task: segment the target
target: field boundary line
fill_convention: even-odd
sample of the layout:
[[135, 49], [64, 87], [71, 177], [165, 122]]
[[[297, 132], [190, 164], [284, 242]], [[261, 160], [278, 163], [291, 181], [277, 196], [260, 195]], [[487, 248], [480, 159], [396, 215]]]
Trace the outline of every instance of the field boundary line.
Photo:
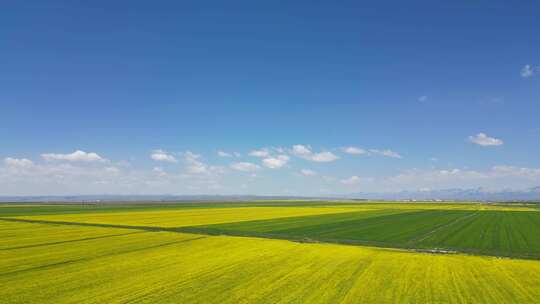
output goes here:
[[41, 224], [55, 225], [78, 226], [95, 227], [108, 228], [127, 229], [149, 231], [158, 232], [165, 231], [174, 232], [178, 232], [178, 228], [171, 228], [155, 226], [136, 226], [113, 224], [91, 223], [61, 221], [37, 220], [26, 219], [11, 218], [0, 218], [0, 221], [28, 223]]
[[407, 242], [408, 244], [412, 244], [420, 242], [424, 240], [430, 236], [434, 234], [440, 230], [446, 228], [464, 220], [470, 218], [479, 214], [479, 211], [476, 211], [472, 213], [458, 218], [446, 224], [440, 226], [430, 231]]
[[6, 251], [24, 249], [41, 247], [58, 245], [62, 244], [89, 241], [120, 236], [124, 236], [139, 233], [144, 233], [142, 232], [130, 232], [128, 233], [116, 234], [100, 236], [83, 238], [79, 239], [75, 239], [62, 241], [45, 243], [41, 243], [37, 244], [20, 246], [1, 248], [0, 247], [0, 251]]
[[105, 254], [84, 258], [80, 258], [68, 260], [60, 262], [53, 263], [25, 269], [21, 269], [3, 273], [0, 273], [0, 277], [5, 276], [9, 276], [27, 272], [32, 271], [52, 268], [64, 265], [68, 265], [82, 262], [86, 262], [107, 257], [116, 256], [127, 254], [140, 251], [156, 249], [157, 248], [183, 243], [194, 241], [206, 238], [208, 236], [200, 236], [188, 239], [184, 239], [177, 241], [163, 243], [141, 248], [125, 250], [126, 251], [115, 252], [111, 254]]

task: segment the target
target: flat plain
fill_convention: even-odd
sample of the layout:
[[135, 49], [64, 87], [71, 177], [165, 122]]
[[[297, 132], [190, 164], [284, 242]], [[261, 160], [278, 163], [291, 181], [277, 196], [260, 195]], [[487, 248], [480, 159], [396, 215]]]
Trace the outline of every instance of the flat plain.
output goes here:
[[535, 205], [491, 205], [474, 203], [452, 204], [356, 202], [255, 202], [251, 203], [230, 203], [147, 205], [0, 205], [0, 298], [3, 303], [536, 303], [540, 295], [540, 213]]

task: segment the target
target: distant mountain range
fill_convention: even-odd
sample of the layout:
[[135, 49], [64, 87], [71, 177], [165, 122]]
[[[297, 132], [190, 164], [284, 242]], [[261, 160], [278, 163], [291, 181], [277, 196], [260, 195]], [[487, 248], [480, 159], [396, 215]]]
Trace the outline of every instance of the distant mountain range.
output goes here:
[[269, 200], [302, 199], [320, 199], [322, 198], [291, 196], [268, 196], [246, 195], [165, 195], [79, 195], [57, 196], [0, 196], [0, 202], [146, 202], [170, 202], [209, 201], [237, 201]]
[[394, 200], [446, 200], [469, 201], [540, 201], [540, 186], [522, 190], [511, 190], [489, 191], [482, 188], [462, 189], [458, 188], [452, 189], [413, 191], [390, 192], [384, 193], [366, 192], [362, 192], [343, 195], [336, 195], [320, 197], [294, 196], [268, 196], [246, 195], [83, 195], [61, 196], [0, 196], [0, 202], [135, 202], [139, 201], [158, 202], [191, 201], [241, 201], [266, 200], [300, 199], [315, 200], [328, 199], [332, 200], [347, 199]]
[[397, 200], [459, 200], [492, 201], [540, 201], [540, 186], [522, 190], [511, 190], [489, 191], [482, 188], [462, 189], [458, 188], [437, 190], [417, 191], [405, 191], [389, 193], [371, 193], [367, 192], [355, 193], [347, 196], [351, 198], [374, 199]]

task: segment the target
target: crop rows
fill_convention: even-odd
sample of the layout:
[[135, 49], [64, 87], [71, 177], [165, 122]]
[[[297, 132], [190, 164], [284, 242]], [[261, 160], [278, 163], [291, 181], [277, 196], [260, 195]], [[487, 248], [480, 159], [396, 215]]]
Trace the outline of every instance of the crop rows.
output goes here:
[[391, 210], [381, 211], [370, 211], [264, 220], [197, 226], [186, 229], [185, 231], [202, 233], [253, 236], [310, 241], [316, 241], [418, 249], [446, 250], [502, 256], [510, 256], [540, 259], [540, 212], [500, 211], [429, 210], [415, 211]]
[[198, 235], [172, 232], [162, 232], [56, 224], [39, 224], [0, 221], [0, 299], [6, 304], [25, 303], [270, 303], [505, 303], [534, 303], [540, 296], [540, 263], [536, 261], [501, 259], [456, 255], [434, 255], [328, 244], [302, 244], [279, 240]]

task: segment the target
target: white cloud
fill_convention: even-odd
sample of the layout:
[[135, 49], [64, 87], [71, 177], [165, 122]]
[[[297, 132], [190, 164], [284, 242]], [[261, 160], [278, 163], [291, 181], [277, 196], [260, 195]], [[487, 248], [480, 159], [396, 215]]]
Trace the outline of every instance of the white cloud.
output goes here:
[[270, 155], [270, 151], [267, 149], [261, 149], [259, 150], [254, 150], [249, 153], [250, 156], [265, 158], [263, 157], [269, 157]]
[[342, 152], [354, 155], [376, 155], [388, 157], [401, 159], [402, 157], [400, 154], [394, 151], [387, 149], [371, 149], [367, 150], [356, 147], [348, 146], [350, 147], [345, 147], [337, 148]]
[[223, 151], [219, 151], [217, 152], [218, 156], [223, 157], [232, 157], [233, 155], [229, 153]]
[[154, 150], [151, 155], [151, 158], [156, 161], [162, 161], [166, 162], [177, 163], [177, 159], [172, 155], [162, 150], [161, 150], [157, 149], [159, 150]]
[[317, 162], [331, 162], [336, 160], [340, 158], [331, 152], [321, 152], [319, 153], [315, 153], [311, 156], [310, 160]]
[[237, 152], [233, 152], [231, 153], [223, 151], [221, 151], [221, 150], [217, 152], [218, 156], [222, 157], [231, 158], [229, 157], [234, 157], [238, 158], [241, 157], [241, 154]]
[[423, 95], [419, 97], [418, 100], [418, 101], [422, 102], [426, 102], [428, 100], [428, 96], [424, 95]]
[[5, 162], [6, 166], [11, 167], [26, 168], [31, 167], [35, 164], [30, 160], [25, 158], [18, 159], [9, 157], [4, 159], [4, 164]]
[[314, 176], [318, 174], [314, 171], [309, 169], [303, 169], [299, 171], [301, 172], [300, 173], [305, 176]]
[[[197, 194], [201, 193], [228, 194], [240, 191], [240, 185], [249, 181], [250, 193], [263, 194], [279, 193], [285, 188], [294, 186], [288, 184], [286, 178], [269, 180], [252, 178], [253, 168], [262, 168], [260, 164], [230, 166], [229, 172], [240, 169], [245, 171], [246, 175], [236, 175], [226, 176], [222, 174], [226, 168], [211, 166], [203, 162], [200, 156], [191, 152], [184, 152], [178, 160], [187, 163], [187, 171], [175, 173], [167, 172], [160, 167], [145, 169], [136, 169], [132, 166], [120, 166], [107, 161], [90, 166], [84, 163], [70, 162], [56, 162], [34, 161], [25, 158], [7, 157], [0, 161], [0, 195], [36, 195], [112, 194], [122, 193], [131, 194]], [[481, 188], [491, 191], [507, 189], [526, 189], [540, 185], [540, 168], [516, 166], [501, 164], [485, 169], [473, 169], [454, 167], [431, 169], [414, 169], [406, 170], [394, 175], [371, 178], [367, 176], [354, 175], [340, 180], [308, 169], [294, 171], [296, 175], [309, 176], [320, 176], [309, 181], [305, 180], [305, 185], [294, 185], [295, 194], [305, 194], [324, 186], [349, 192], [360, 187], [367, 192], [390, 192], [408, 190], [415, 191], [419, 189]], [[272, 167], [287, 166], [283, 162], [287, 155], [281, 154], [273, 157], [282, 163], [271, 161], [267, 163]]]
[[348, 146], [350, 147], [343, 147], [339, 148], [339, 150], [345, 153], [354, 155], [358, 155], [367, 154], [367, 151], [363, 149], [356, 147]]
[[356, 185], [360, 183], [360, 177], [359, 177], [355, 175], [345, 179], [343, 179], [340, 181], [342, 184], [349, 185]]
[[184, 161], [187, 165], [187, 169], [189, 173], [195, 174], [212, 175], [223, 173], [223, 168], [218, 166], [211, 166], [201, 161], [201, 155], [193, 153], [189, 151], [183, 152]]
[[520, 73], [521, 77], [526, 78], [533, 76], [535, 73], [535, 68], [528, 64], [527, 63], [520, 71]]
[[200, 160], [200, 155], [188, 151], [184, 153], [184, 160], [187, 164], [188, 171], [191, 173], [200, 174], [204, 174], [209, 173], [209, 169], [207, 165], [201, 161]]
[[75, 161], [90, 162], [102, 162], [107, 161], [96, 153], [92, 152], [88, 153], [80, 150], [76, 150], [76, 151], [70, 154], [57, 154], [51, 153], [41, 154], [42, 158], [43, 158], [47, 161], [70, 161], [77, 162]]
[[499, 146], [505, 143], [501, 140], [496, 138], [490, 137], [484, 133], [478, 133], [477, 135], [471, 136], [468, 137], [469, 141], [475, 144], [482, 146]]
[[280, 155], [273, 157], [269, 157], [262, 160], [264, 166], [265, 166], [272, 169], [277, 169], [282, 167], [287, 164], [290, 158], [286, 155]]
[[292, 153], [298, 156], [311, 155], [312, 153], [310, 147], [302, 145], [294, 145], [292, 151]]
[[29, 195], [38, 195], [87, 194], [91, 193], [98, 194], [129, 192], [130, 188], [122, 187], [130, 184], [134, 178], [131, 172], [125, 172], [114, 166], [88, 166], [62, 162], [48, 162], [41, 164], [36, 164], [29, 160], [11, 158], [4, 161], [6, 167], [0, 167], [0, 194]]
[[388, 192], [419, 189], [419, 188], [428, 187], [432, 189], [439, 189], [462, 188], [467, 189], [480, 187], [495, 190], [500, 190], [508, 188], [517, 189], [524, 189], [530, 187], [534, 187], [540, 185], [540, 168], [532, 168], [503, 165], [497, 165], [485, 170], [475, 170], [455, 168], [430, 170], [423, 170], [415, 169], [407, 170], [399, 174], [379, 179], [376, 184], [378, 191]]
[[376, 149], [372, 149], [368, 152], [375, 154], [387, 157], [401, 159], [402, 157], [400, 154], [394, 151], [387, 149], [382, 150]]
[[339, 159], [339, 157], [332, 153], [327, 151], [323, 152], [315, 153], [311, 151], [311, 147], [303, 145], [294, 145], [291, 151], [292, 154], [296, 156], [300, 157], [304, 159], [316, 162], [330, 162]]
[[[96, 194], [162, 194], [166, 193], [177, 194], [193, 194], [208, 193], [223, 194], [223, 188], [219, 188], [221, 184], [221, 176], [222, 168], [210, 166], [202, 162], [198, 157], [191, 154], [182, 155], [189, 158], [189, 172], [194, 174], [178, 173], [168, 173], [158, 166], [149, 170], [137, 169], [132, 166], [121, 167], [117, 164], [113, 165], [109, 162], [101, 162], [96, 165], [91, 166], [78, 162], [51, 162], [35, 163], [29, 159], [9, 157], [0, 161], [0, 195], [73, 195]], [[229, 194], [236, 190], [235, 184], [231, 183], [231, 189], [226, 188]]]
[[497, 176], [499, 177], [504, 176], [517, 177], [522, 178], [533, 179], [540, 178], [540, 169], [538, 168], [517, 167], [513, 166], [500, 165], [491, 167], [491, 172], [493, 176]]
[[238, 171], [248, 172], [253, 171], [260, 169], [260, 166], [256, 164], [248, 162], [238, 162], [230, 165], [231, 168]]
[[105, 172], [113, 174], [118, 174], [120, 171], [121, 170], [116, 167], [106, 167], [104, 168]]
[[[441, 176], [456, 176], [463, 173], [463, 171], [459, 169], [454, 169], [450, 170], [444, 170], [436, 171], [436, 175], [437, 174]], [[472, 173], [474, 171], [469, 171], [469, 173]]]
[[286, 153], [286, 149], [282, 147], [273, 147], [273, 150], [277, 152], [278, 153], [282, 153], [280, 154]]
[[206, 173], [208, 172], [207, 165], [200, 161], [200, 155], [188, 151], [184, 153], [184, 159], [185, 161], [188, 165], [188, 171], [191, 173]]
[[161, 177], [167, 176], [167, 174], [164, 170], [163, 168], [159, 167], [155, 167], [152, 169], [152, 173], [153, 172], [157, 175]]

